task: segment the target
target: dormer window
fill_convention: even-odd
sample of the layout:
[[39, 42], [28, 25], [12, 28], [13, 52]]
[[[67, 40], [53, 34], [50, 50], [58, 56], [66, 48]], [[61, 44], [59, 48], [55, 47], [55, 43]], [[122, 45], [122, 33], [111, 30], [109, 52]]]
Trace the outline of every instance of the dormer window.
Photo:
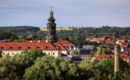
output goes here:
[[11, 49], [13, 47], [9, 46], [8, 49]]
[[3, 47], [0, 47], [0, 49], [1, 51]]
[[49, 47], [45, 46], [44, 45], [44, 49], [47, 49]]
[[38, 43], [40, 43], [40, 40], [38, 40]]
[[35, 49], [38, 49], [40, 47], [36, 46], [35, 45]]
[[17, 49], [21, 49], [22, 48], [18, 46]]
[[60, 50], [60, 47], [58, 46], [55, 48], [58, 50]]
[[26, 49], [29, 49], [31, 47], [27, 46], [26, 45]]

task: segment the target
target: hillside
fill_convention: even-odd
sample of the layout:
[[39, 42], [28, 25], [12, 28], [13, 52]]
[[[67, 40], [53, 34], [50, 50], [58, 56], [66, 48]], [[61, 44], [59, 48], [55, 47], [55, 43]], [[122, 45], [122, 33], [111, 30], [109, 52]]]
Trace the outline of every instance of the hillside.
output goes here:
[[38, 32], [40, 29], [39, 27], [27, 26], [11, 26], [13, 27], [9, 26], [7, 27], [3, 26], [5, 27], [0, 26], [0, 32], [3, 32], [14, 33], [18, 35], [20, 34], [21, 36], [21, 34], [24, 35], [30, 33]]

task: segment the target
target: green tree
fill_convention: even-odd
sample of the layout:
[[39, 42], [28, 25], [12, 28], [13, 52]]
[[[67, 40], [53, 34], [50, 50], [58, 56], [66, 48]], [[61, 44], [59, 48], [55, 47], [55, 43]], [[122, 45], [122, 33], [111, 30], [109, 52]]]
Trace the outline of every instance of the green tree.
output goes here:
[[100, 45], [97, 49], [97, 50], [94, 54], [94, 55], [103, 54], [111, 54], [112, 53], [110, 49], [109, 49], [107, 45]]
[[[7, 56], [0, 58], [0, 74], [1, 72], [0, 77], [0, 79], [5, 80], [21, 80], [23, 76], [24, 72], [25, 74], [25, 69], [32, 66], [34, 63], [36, 59], [36, 58], [44, 56], [44, 54], [39, 50], [33, 50], [31, 51], [24, 51], [20, 54], [17, 54], [12, 57], [7, 55]], [[35, 54], [37, 55], [34, 55]]]
[[31, 34], [27, 36], [26, 39], [29, 40], [33, 40], [34, 38], [35, 37]]
[[26, 70], [24, 75], [24, 79], [27, 80], [33, 80], [31, 79], [38, 80], [36, 79], [44, 80], [48, 80], [46, 79], [53, 80], [65, 80], [63, 79], [71, 80], [76, 78], [77, 76], [77, 68], [75, 64], [73, 63], [71, 63], [62, 59], [51, 57], [53, 56], [45, 56], [41, 58], [38, 58], [35, 62], [35, 64], [31, 67], [27, 69]]
[[78, 52], [74, 50], [72, 52], [71, 50], [71, 55], [78, 55]]

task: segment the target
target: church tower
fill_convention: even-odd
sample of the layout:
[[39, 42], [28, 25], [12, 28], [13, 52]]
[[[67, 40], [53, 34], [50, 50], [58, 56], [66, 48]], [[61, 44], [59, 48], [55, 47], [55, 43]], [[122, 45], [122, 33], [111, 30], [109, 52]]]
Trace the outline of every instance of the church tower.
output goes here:
[[119, 51], [119, 47], [120, 46], [116, 45], [113, 47], [115, 48], [114, 61], [114, 71], [115, 73], [119, 71], [119, 64], [120, 66], [119, 61], [120, 56]]
[[51, 8], [50, 13], [50, 17], [48, 18], [47, 29], [47, 37], [46, 42], [48, 42], [52, 43], [57, 41], [56, 31], [56, 27], [55, 20], [53, 16], [53, 12]]

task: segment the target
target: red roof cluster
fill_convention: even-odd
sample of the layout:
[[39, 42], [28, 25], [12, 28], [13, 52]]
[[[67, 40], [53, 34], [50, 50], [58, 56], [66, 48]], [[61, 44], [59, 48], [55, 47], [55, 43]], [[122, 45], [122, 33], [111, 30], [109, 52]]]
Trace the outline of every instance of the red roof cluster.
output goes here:
[[108, 38], [105, 40], [107, 44], [108, 43], [113, 44], [112, 40], [113, 42], [113, 38], [111, 37], [109, 38]]
[[122, 48], [123, 46], [123, 48], [128, 46], [128, 41], [130, 40], [124, 39], [120, 40], [117, 40], [116, 43], [120, 45]]
[[113, 58], [115, 56], [112, 54], [100, 54], [102, 55], [97, 55], [93, 57], [95, 60], [99, 60], [105, 58]]
[[[114, 58], [114, 54], [100, 54], [102, 55], [97, 55], [92, 58], [95, 60], [99, 60], [105, 58]], [[127, 54], [123, 52], [120, 52], [120, 55], [124, 61], [128, 61], [128, 59], [130, 56], [130, 55]]]
[[118, 41], [122, 43], [126, 43], [129, 42], [125, 39], [121, 39], [123, 40], [117, 40], [118, 43]]
[[45, 42], [45, 40], [27, 40], [24, 42], [0, 42], [0, 49], [3, 50], [31, 50], [35, 49], [44, 50], [56, 50], [57, 48], [57, 47], [61, 50], [65, 50], [65, 47], [74, 46], [73, 44], [68, 41], [63, 40], [65, 41], [57, 41], [57, 42], [53, 44], [48, 42]]
[[113, 37], [105, 37], [105, 36], [97, 38], [93, 38], [92, 36], [85, 39], [88, 40], [92, 42], [95, 42], [100, 43], [104, 42], [108, 43], [113, 44]]
[[60, 44], [64, 46], [64, 47], [68, 47], [73, 46], [75, 45], [71, 43], [68, 41], [64, 40], [60, 40], [55, 43], [56, 44]]

